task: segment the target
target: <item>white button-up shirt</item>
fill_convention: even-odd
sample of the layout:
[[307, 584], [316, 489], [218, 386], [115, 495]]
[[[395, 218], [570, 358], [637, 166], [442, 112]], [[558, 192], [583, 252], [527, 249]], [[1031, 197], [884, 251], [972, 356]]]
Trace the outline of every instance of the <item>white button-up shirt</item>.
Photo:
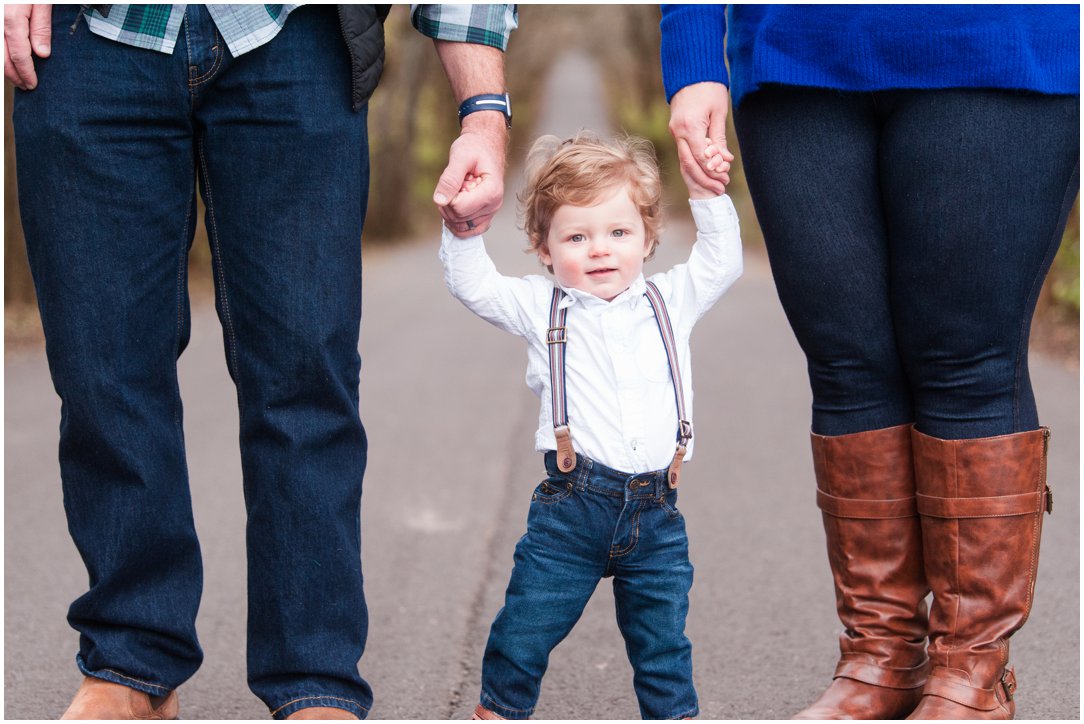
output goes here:
[[[609, 302], [577, 289], [567, 289], [561, 304], [568, 308], [565, 362], [568, 419], [575, 451], [607, 466], [633, 474], [668, 468], [675, 451], [678, 423], [674, 390], [664, 345], [650, 304], [644, 296], [646, 284], [641, 274], [627, 290]], [[482, 236], [460, 239], [444, 229], [440, 253], [448, 289], [473, 312], [498, 327], [527, 339], [528, 346], [527, 385], [541, 400], [535, 443], [537, 451], [555, 450], [550, 386], [549, 353], [546, 338], [555, 280], [537, 274], [519, 278], [502, 276], [486, 252]], [[728, 196], [689, 201], [698, 233], [688, 262], [651, 277], [665, 301], [675, 336], [687, 412], [691, 423], [693, 399], [689, 341], [693, 326], [743, 272], [738, 217]], [[691, 441], [684, 460], [692, 458]]]

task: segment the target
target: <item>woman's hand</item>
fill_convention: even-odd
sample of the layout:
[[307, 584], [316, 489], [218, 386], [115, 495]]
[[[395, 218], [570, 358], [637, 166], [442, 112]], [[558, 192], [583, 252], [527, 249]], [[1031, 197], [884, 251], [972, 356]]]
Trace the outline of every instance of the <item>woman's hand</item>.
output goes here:
[[729, 173], [734, 156], [727, 148], [726, 133], [726, 119], [729, 107], [729, 92], [725, 85], [715, 82], [701, 82], [684, 87], [672, 97], [669, 130], [676, 142], [682, 176], [688, 186], [691, 198], [704, 198], [708, 196], [696, 196], [693, 192], [716, 196], [722, 194], [730, 181]]

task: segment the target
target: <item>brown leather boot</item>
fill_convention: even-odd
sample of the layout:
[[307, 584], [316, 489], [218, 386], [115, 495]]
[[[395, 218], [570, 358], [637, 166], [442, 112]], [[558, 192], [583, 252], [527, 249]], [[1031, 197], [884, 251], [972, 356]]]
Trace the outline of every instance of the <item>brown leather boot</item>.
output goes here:
[[927, 577], [935, 595], [931, 616], [929, 655], [933, 666], [919, 706], [909, 719], [1011, 719], [1015, 712], [1014, 693], [1017, 686], [1012, 669], [1008, 667], [1009, 637], [1023, 625], [1030, 611], [1033, 597], [1043, 513], [1053, 507], [1046, 481], [1046, 459], [1049, 431], [1045, 429], [983, 439], [943, 440], [913, 431], [919, 510], [922, 522]]
[[171, 692], [166, 696], [153, 696], [126, 686], [93, 677], [85, 677], [70, 706], [60, 718], [64, 720], [90, 720], [177, 719], [179, 711], [177, 692]]
[[845, 628], [840, 637], [841, 657], [830, 686], [814, 704], [796, 715], [794, 719], [901, 719], [917, 705], [929, 665], [925, 652], [927, 612], [924, 600], [928, 592], [923, 571], [921, 529], [916, 511], [910, 424], [897, 427], [839, 436], [811, 435], [819, 506], [822, 510], [830, 564], [834, 579], [838, 615]]

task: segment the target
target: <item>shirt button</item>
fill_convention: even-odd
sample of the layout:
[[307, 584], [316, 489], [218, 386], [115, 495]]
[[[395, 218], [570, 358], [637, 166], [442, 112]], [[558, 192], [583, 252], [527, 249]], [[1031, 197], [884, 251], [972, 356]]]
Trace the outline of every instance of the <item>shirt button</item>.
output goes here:
[[638, 440], [634, 439], [633, 439], [630, 444], [632, 450], [636, 450], [638, 445]]

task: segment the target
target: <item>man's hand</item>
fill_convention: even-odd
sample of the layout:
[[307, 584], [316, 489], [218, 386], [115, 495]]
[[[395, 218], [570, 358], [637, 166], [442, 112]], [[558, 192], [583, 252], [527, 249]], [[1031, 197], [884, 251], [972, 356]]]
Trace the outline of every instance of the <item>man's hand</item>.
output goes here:
[[[461, 135], [450, 147], [448, 165], [440, 177], [433, 196], [446, 225], [457, 237], [468, 237], [485, 232], [503, 201], [506, 146], [508, 134], [503, 114], [492, 111], [478, 111], [463, 118]], [[496, 48], [474, 43], [435, 40], [434, 44], [458, 103], [478, 94], [503, 92], [505, 88], [503, 53]]]
[[669, 130], [676, 142], [682, 175], [690, 189], [691, 196], [695, 187], [713, 196], [724, 193], [726, 185], [730, 183], [729, 173], [734, 156], [729, 151], [726, 144], [726, 120], [729, 104], [729, 94], [725, 85], [715, 82], [701, 82], [684, 87], [672, 97]]
[[51, 51], [51, 4], [10, 4], [4, 6], [5, 68], [5, 76], [17, 87], [24, 90], [33, 90], [37, 85], [37, 76], [34, 68], [33, 55], [48, 57]]
[[493, 217], [502, 205], [504, 192], [505, 149], [507, 140], [507, 132], [503, 115], [485, 110], [465, 117], [462, 133], [451, 145], [448, 164], [437, 184], [433, 198], [447, 226], [456, 236], [465, 237], [481, 234], [488, 229]]

